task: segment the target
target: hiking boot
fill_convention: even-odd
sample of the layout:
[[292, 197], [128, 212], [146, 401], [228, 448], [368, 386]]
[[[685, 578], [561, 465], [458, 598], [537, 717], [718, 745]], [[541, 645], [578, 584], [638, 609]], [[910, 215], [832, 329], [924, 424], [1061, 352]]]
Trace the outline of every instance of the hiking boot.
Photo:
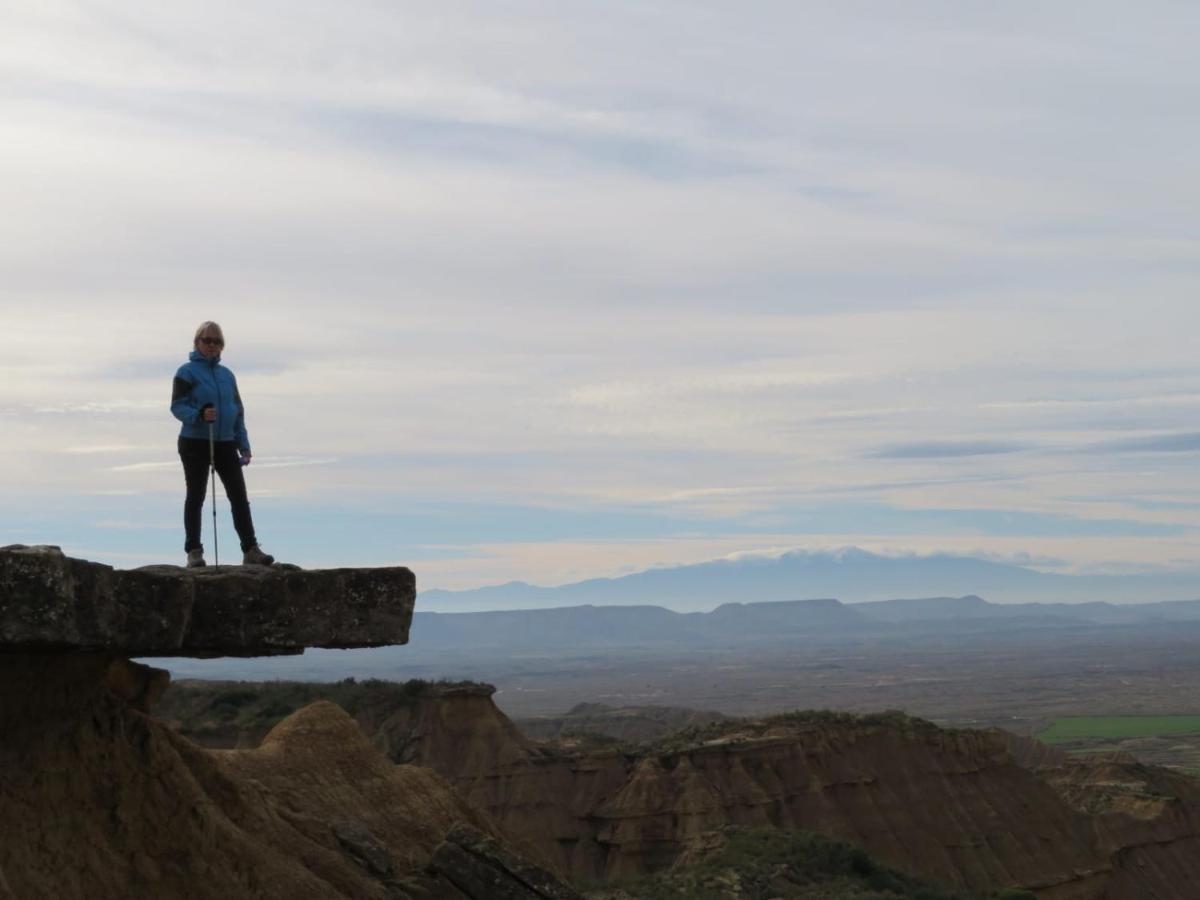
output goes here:
[[272, 565], [275, 561], [274, 557], [266, 553], [257, 544], [248, 550], [244, 551], [243, 560], [243, 565], [259, 565], [268, 566]]
[[187, 551], [187, 561], [186, 568], [203, 567], [207, 565], [203, 555], [204, 552], [202, 547]]

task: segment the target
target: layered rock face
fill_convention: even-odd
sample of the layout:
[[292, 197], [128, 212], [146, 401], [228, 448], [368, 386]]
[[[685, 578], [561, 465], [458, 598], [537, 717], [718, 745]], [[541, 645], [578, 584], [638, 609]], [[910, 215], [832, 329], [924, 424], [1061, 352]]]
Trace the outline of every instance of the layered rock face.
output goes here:
[[355, 648], [407, 643], [415, 598], [415, 577], [403, 567], [301, 571], [293, 567], [230, 566], [187, 569], [171, 566], [153, 566], [125, 571], [63, 555], [58, 547], [0, 547], [0, 646], [5, 652], [98, 650], [135, 657], [172, 656], [248, 656], [299, 653], [306, 647]]
[[[10, 897], [285, 898], [443, 896], [421, 869], [448, 830], [459, 820], [487, 826], [440, 778], [427, 769], [394, 766], [370, 746], [354, 723], [333, 704], [316, 704], [280, 724], [257, 751], [204, 752], [122, 701], [104, 684], [112, 659], [96, 653], [71, 657], [0, 655], [0, 797], [0, 869]], [[379, 846], [384, 862], [371, 869], [360, 862], [362, 844]], [[358, 842], [343, 843], [342, 834], [359, 835]]]
[[[781, 719], [772, 726], [725, 733], [675, 749], [641, 752], [557, 753], [512, 735], [507, 719], [479, 692], [436, 694], [391, 722], [387, 743], [395, 757], [427, 764], [445, 775], [475, 805], [554, 864], [587, 879], [637, 874], [703, 855], [714, 829], [725, 824], [777, 826], [819, 831], [856, 843], [881, 860], [915, 874], [984, 891], [1020, 884], [1051, 900], [1193, 898], [1199, 881], [1200, 792], [1192, 779], [1157, 770], [1130, 787], [1130, 777], [1049, 756], [1033, 762], [1065, 766], [1059, 774], [1019, 766], [1002, 732], [946, 732], [916, 720]], [[1101, 803], [1115, 779], [1125, 785]]]
[[[168, 682], [166, 672], [127, 661], [125, 654], [275, 653], [315, 646], [362, 646], [404, 642], [411, 614], [413, 578], [408, 570], [227, 570], [214, 574], [165, 569], [124, 573], [63, 556], [53, 549], [0, 549], [0, 899], [45, 897], [99, 900], [139, 897], [173, 900], [379, 898], [559, 900], [578, 897], [553, 876], [511, 854], [494, 822], [468, 805], [442, 778], [427, 768], [394, 764], [368, 741], [348, 714], [329, 702], [310, 705], [278, 724], [255, 751], [208, 751], [185, 740], [145, 713]], [[503, 885], [507, 894], [490, 893], [490, 885]]]
[[718, 712], [669, 707], [643, 706], [628, 706], [616, 707], [595, 703], [580, 703], [562, 716], [544, 716], [519, 719], [515, 722], [523, 734], [533, 740], [569, 742], [577, 735], [602, 735], [618, 741], [642, 743], [657, 740], [684, 729], [704, 726], [721, 721], [728, 721], [731, 717]]

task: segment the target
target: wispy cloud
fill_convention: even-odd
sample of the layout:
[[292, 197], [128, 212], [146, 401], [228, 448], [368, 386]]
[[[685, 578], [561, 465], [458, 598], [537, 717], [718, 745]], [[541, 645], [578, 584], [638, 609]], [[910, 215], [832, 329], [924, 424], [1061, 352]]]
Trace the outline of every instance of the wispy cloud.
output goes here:
[[267, 456], [263, 457], [255, 457], [252, 464], [256, 469], [275, 468], [290, 468], [336, 464], [340, 460], [336, 457], [305, 457], [301, 456], [287, 457], [276, 457]]
[[[301, 456], [283, 457], [253, 457], [252, 465], [254, 469], [271, 469], [292, 468], [333, 464], [338, 462], [337, 457], [305, 457]], [[178, 459], [170, 461], [151, 461], [110, 466], [108, 470], [114, 472], [147, 472], [167, 470], [181, 470], [181, 463]]]
[[104, 415], [156, 409], [161, 410], [164, 406], [163, 402], [156, 403], [149, 401], [89, 401], [91, 402], [36, 407], [33, 411], [39, 414], [68, 415], [73, 414], [99, 414]]
[[1018, 412], [1038, 411], [1042, 410], [1057, 413], [1068, 412], [1074, 408], [1127, 406], [1187, 406], [1200, 404], [1200, 393], [1188, 391], [1178, 393], [1147, 396], [1116, 396], [1081, 398], [1052, 398], [984, 403], [979, 405], [981, 409], [1002, 410], [1010, 410]]
[[1200, 451], [1200, 432], [1157, 435], [1100, 442], [1091, 445], [1087, 448], [1090, 452], [1113, 453], [1188, 453]]
[[102, 530], [145, 531], [155, 531], [178, 530], [178, 523], [150, 522], [135, 520], [103, 519], [92, 523], [94, 528]]
[[124, 464], [115, 466], [108, 467], [109, 471], [116, 472], [147, 472], [167, 470], [180, 470], [181, 463], [177, 460], [172, 461], [156, 461]]
[[1009, 442], [997, 441], [933, 441], [923, 442], [894, 444], [871, 451], [867, 456], [883, 459], [928, 459], [980, 456], [1014, 453], [1030, 449], [1032, 445]]
[[143, 448], [130, 444], [107, 444], [103, 445], [85, 445], [63, 448], [60, 452], [67, 454], [74, 455], [113, 454], [142, 450]]

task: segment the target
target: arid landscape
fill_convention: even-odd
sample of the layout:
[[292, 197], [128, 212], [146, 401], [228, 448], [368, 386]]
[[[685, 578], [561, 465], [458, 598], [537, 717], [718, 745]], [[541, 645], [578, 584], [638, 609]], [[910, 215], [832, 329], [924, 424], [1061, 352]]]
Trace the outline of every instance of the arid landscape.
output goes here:
[[[526, 854], [584, 887], [592, 898], [889, 897], [961, 897], [1129, 898], [1141, 896], [1183, 897], [1177, 879], [1190, 877], [1193, 807], [1200, 799], [1200, 781], [1114, 753], [1074, 759], [1054, 748], [994, 730], [947, 729], [898, 713], [867, 715], [815, 711], [739, 720], [675, 709], [578, 707], [566, 716], [511, 722], [494, 706], [490, 685], [349, 680], [335, 684], [183, 682], [166, 692], [156, 711], [174, 730], [209, 746], [252, 750], [259, 740], [292, 720], [288, 712], [326, 696], [345, 707], [374, 746], [398, 764], [429, 767], [452, 783], [469, 804], [495, 820]], [[891, 878], [880, 865], [929, 879], [928, 885], [891, 880], [892, 894], [843, 880], [806, 893], [823, 867], [794, 843], [801, 827], [850, 844], [832, 855], [864, 852], [858, 874], [872, 870], [876, 889]], [[738, 828], [758, 828], [752, 844], [775, 848], [782, 856], [755, 860]], [[531, 743], [521, 730], [552, 729], [555, 739]], [[1007, 884], [1036, 889], [998, 891]]]
[[[482, 681], [496, 685], [495, 703], [535, 737], [546, 732], [540, 723], [554, 721], [580, 703], [620, 708], [637, 707], [680, 708], [739, 716], [760, 716], [798, 709], [828, 709], [864, 713], [898, 709], [949, 727], [1000, 727], [1026, 737], [1039, 734], [1060, 717], [1094, 715], [1184, 716], [1200, 714], [1200, 627], [1173, 628], [1119, 629], [1062, 640], [1027, 634], [1004, 642], [982, 639], [952, 647], [857, 645], [755, 651], [752, 657], [740, 650], [714, 651], [699, 659], [689, 654], [626, 653], [601, 657], [564, 654], [406, 667], [391, 677]], [[1200, 770], [1200, 735], [1177, 735], [1166, 739], [1154, 737], [1069, 742], [1058, 746], [1070, 750], [1121, 749], [1146, 762]]]
[[[953, 727], [999, 726], [1023, 734], [1035, 734], [1059, 717], [1078, 715], [1183, 715], [1200, 713], [1200, 627], [1120, 629], [1067, 637], [1033, 632], [1001, 638], [960, 639], [930, 646], [877, 643], [801, 648], [713, 651], [704, 656], [635, 654], [607, 657], [495, 659], [462, 666], [461, 677], [490, 679], [498, 685], [497, 704], [517, 718], [558, 713], [579, 702], [599, 702], [619, 706], [654, 704], [716, 710], [731, 715], [760, 715], [792, 709], [826, 708], [862, 712], [897, 709]], [[413, 675], [449, 677], [449, 673], [424, 667]]]
[[[547, 637], [540, 650], [529, 646], [454, 648], [422, 646], [419, 613], [413, 643], [401, 651], [313, 652], [288, 661], [186, 661], [176, 673], [184, 679], [218, 672], [217, 678], [336, 680], [352, 674], [402, 681], [412, 678], [480, 681], [496, 685], [495, 704], [517, 721], [560, 716], [580, 703], [624, 707], [673, 707], [738, 716], [768, 715], [798, 709], [829, 709], [863, 713], [895, 709], [950, 727], [996, 727], [1033, 737], [1064, 716], [1183, 716], [1200, 714], [1200, 623], [1055, 624], [987, 622], [952, 628], [943, 623], [929, 630], [889, 627], [866, 635], [818, 629], [784, 639], [751, 635], [711, 641], [700, 648], [632, 640], [630, 646], [580, 647]], [[1178, 734], [1163, 742], [1152, 735], [1117, 741], [1083, 741], [1067, 749], [1123, 749], [1144, 761], [1199, 769], [1193, 737]]]
[[[406, 568], [311, 570], [246, 566], [220, 572], [163, 567], [116, 570], [44, 547], [0, 547], [0, 725], [0, 896], [127, 897], [376, 897], [380, 900], [592, 900], [886, 898], [961, 900], [1191, 900], [1188, 886], [1200, 882], [1200, 783], [1185, 750], [1200, 717], [1145, 701], [1168, 684], [1188, 685], [1187, 639], [1196, 629], [1194, 604], [998, 608], [970, 595], [845, 606], [833, 600], [737, 604], [683, 617], [656, 607], [564, 609], [462, 616], [430, 628], [413, 664], [455, 672], [464, 649], [476, 648], [474, 667], [506, 677], [502, 692], [480, 679], [347, 677], [332, 681], [188, 681], [127, 657], [187, 659], [208, 667], [280, 659], [345, 664], [360, 647], [378, 667], [409, 648], [415, 600], [414, 575]], [[1152, 761], [1119, 751], [1140, 746], [1157, 754]], [[496, 705], [507, 694], [524, 715]], [[1099, 709], [1070, 708], [1079, 696]]]

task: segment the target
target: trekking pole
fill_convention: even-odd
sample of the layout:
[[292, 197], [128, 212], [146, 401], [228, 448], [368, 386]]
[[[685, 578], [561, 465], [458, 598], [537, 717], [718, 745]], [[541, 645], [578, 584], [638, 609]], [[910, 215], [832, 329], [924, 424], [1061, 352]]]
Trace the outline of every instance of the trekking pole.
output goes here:
[[215, 568], [219, 569], [219, 548], [217, 530], [216, 489], [215, 456], [214, 427], [213, 422], [209, 421], [208, 426], [210, 453], [211, 497], [213, 520], [213, 537]]

